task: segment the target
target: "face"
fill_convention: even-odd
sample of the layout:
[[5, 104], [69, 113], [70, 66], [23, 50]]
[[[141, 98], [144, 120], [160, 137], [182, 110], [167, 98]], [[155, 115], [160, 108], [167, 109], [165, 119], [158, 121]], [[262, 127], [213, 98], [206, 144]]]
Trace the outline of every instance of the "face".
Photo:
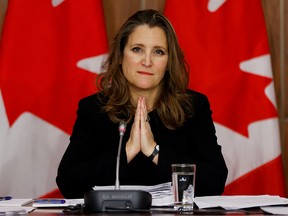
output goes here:
[[168, 61], [168, 48], [166, 36], [164, 31], [159, 27], [150, 27], [146, 25], [142, 25], [137, 27], [136, 27], [134, 31], [129, 35], [127, 43], [125, 47], [122, 62], [122, 67], [123, 73], [129, 84], [131, 91], [136, 90], [147, 90], [151, 91], [158, 90], [160, 83], [164, 76], [167, 67]]

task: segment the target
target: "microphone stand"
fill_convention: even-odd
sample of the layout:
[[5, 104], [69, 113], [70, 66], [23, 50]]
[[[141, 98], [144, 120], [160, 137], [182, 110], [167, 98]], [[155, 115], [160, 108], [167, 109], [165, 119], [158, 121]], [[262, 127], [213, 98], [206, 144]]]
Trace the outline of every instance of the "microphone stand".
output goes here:
[[121, 151], [122, 147], [122, 142], [124, 134], [126, 130], [126, 123], [124, 122], [120, 122], [119, 127], [119, 133], [120, 137], [119, 142], [118, 151], [116, 161], [116, 175], [115, 188], [116, 190], [120, 190], [119, 172], [120, 160]]
[[149, 211], [151, 207], [152, 197], [150, 193], [145, 191], [137, 190], [120, 190], [119, 174], [120, 158], [122, 145], [122, 141], [124, 134], [126, 130], [126, 122], [120, 122], [119, 127], [119, 133], [120, 137], [119, 141], [118, 150], [116, 161], [116, 173], [115, 190], [96, 190], [90, 191], [84, 194], [84, 199], [85, 209], [91, 212], [109, 212], [114, 211], [112, 212], [143, 211]]

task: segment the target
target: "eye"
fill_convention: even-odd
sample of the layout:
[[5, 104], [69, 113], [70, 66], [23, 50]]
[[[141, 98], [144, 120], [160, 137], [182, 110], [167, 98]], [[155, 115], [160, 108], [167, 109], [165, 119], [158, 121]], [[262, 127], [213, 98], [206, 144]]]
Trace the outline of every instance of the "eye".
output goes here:
[[132, 51], [138, 53], [138, 52], [142, 52], [142, 49], [139, 47], [136, 47], [132, 48]]
[[165, 52], [163, 50], [159, 49], [158, 49], [154, 51], [155, 54], [160, 55], [165, 55]]

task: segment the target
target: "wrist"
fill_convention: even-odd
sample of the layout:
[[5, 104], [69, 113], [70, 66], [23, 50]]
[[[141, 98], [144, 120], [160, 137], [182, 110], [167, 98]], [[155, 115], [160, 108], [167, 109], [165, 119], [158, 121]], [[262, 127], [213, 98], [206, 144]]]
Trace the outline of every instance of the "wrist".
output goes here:
[[159, 145], [158, 145], [155, 143], [156, 144], [153, 150], [153, 152], [147, 157], [150, 159], [153, 161], [153, 160], [159, 153], [160, 148]]
[[129, 140], [126, 145], [125, 151], [126, 150], [127, 161], [128, 163], [139, 153], [140, 149], [130, 144]]

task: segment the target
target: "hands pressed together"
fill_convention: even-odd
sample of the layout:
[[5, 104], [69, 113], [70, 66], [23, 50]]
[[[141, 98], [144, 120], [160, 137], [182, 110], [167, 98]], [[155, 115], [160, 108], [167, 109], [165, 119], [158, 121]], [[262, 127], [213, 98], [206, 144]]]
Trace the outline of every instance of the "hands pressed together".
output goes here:
[[[134, 123], [133, 123], [131, 131], [130, 136], [126, 144], [126, 150], [128, 164], [141, 150], [142, 153], [148, 157], [151, 155], [156, 145], [156, 141], [155, 143], [154, 138], [148, 119], [149, 120], [147, 107], [145, 97], [139, 97], [138, 99], [137, 106], [135, 114]], [[153, 161], [156, 165], [158, 162], [158, 154], [156, 157], [154, 157]]]

